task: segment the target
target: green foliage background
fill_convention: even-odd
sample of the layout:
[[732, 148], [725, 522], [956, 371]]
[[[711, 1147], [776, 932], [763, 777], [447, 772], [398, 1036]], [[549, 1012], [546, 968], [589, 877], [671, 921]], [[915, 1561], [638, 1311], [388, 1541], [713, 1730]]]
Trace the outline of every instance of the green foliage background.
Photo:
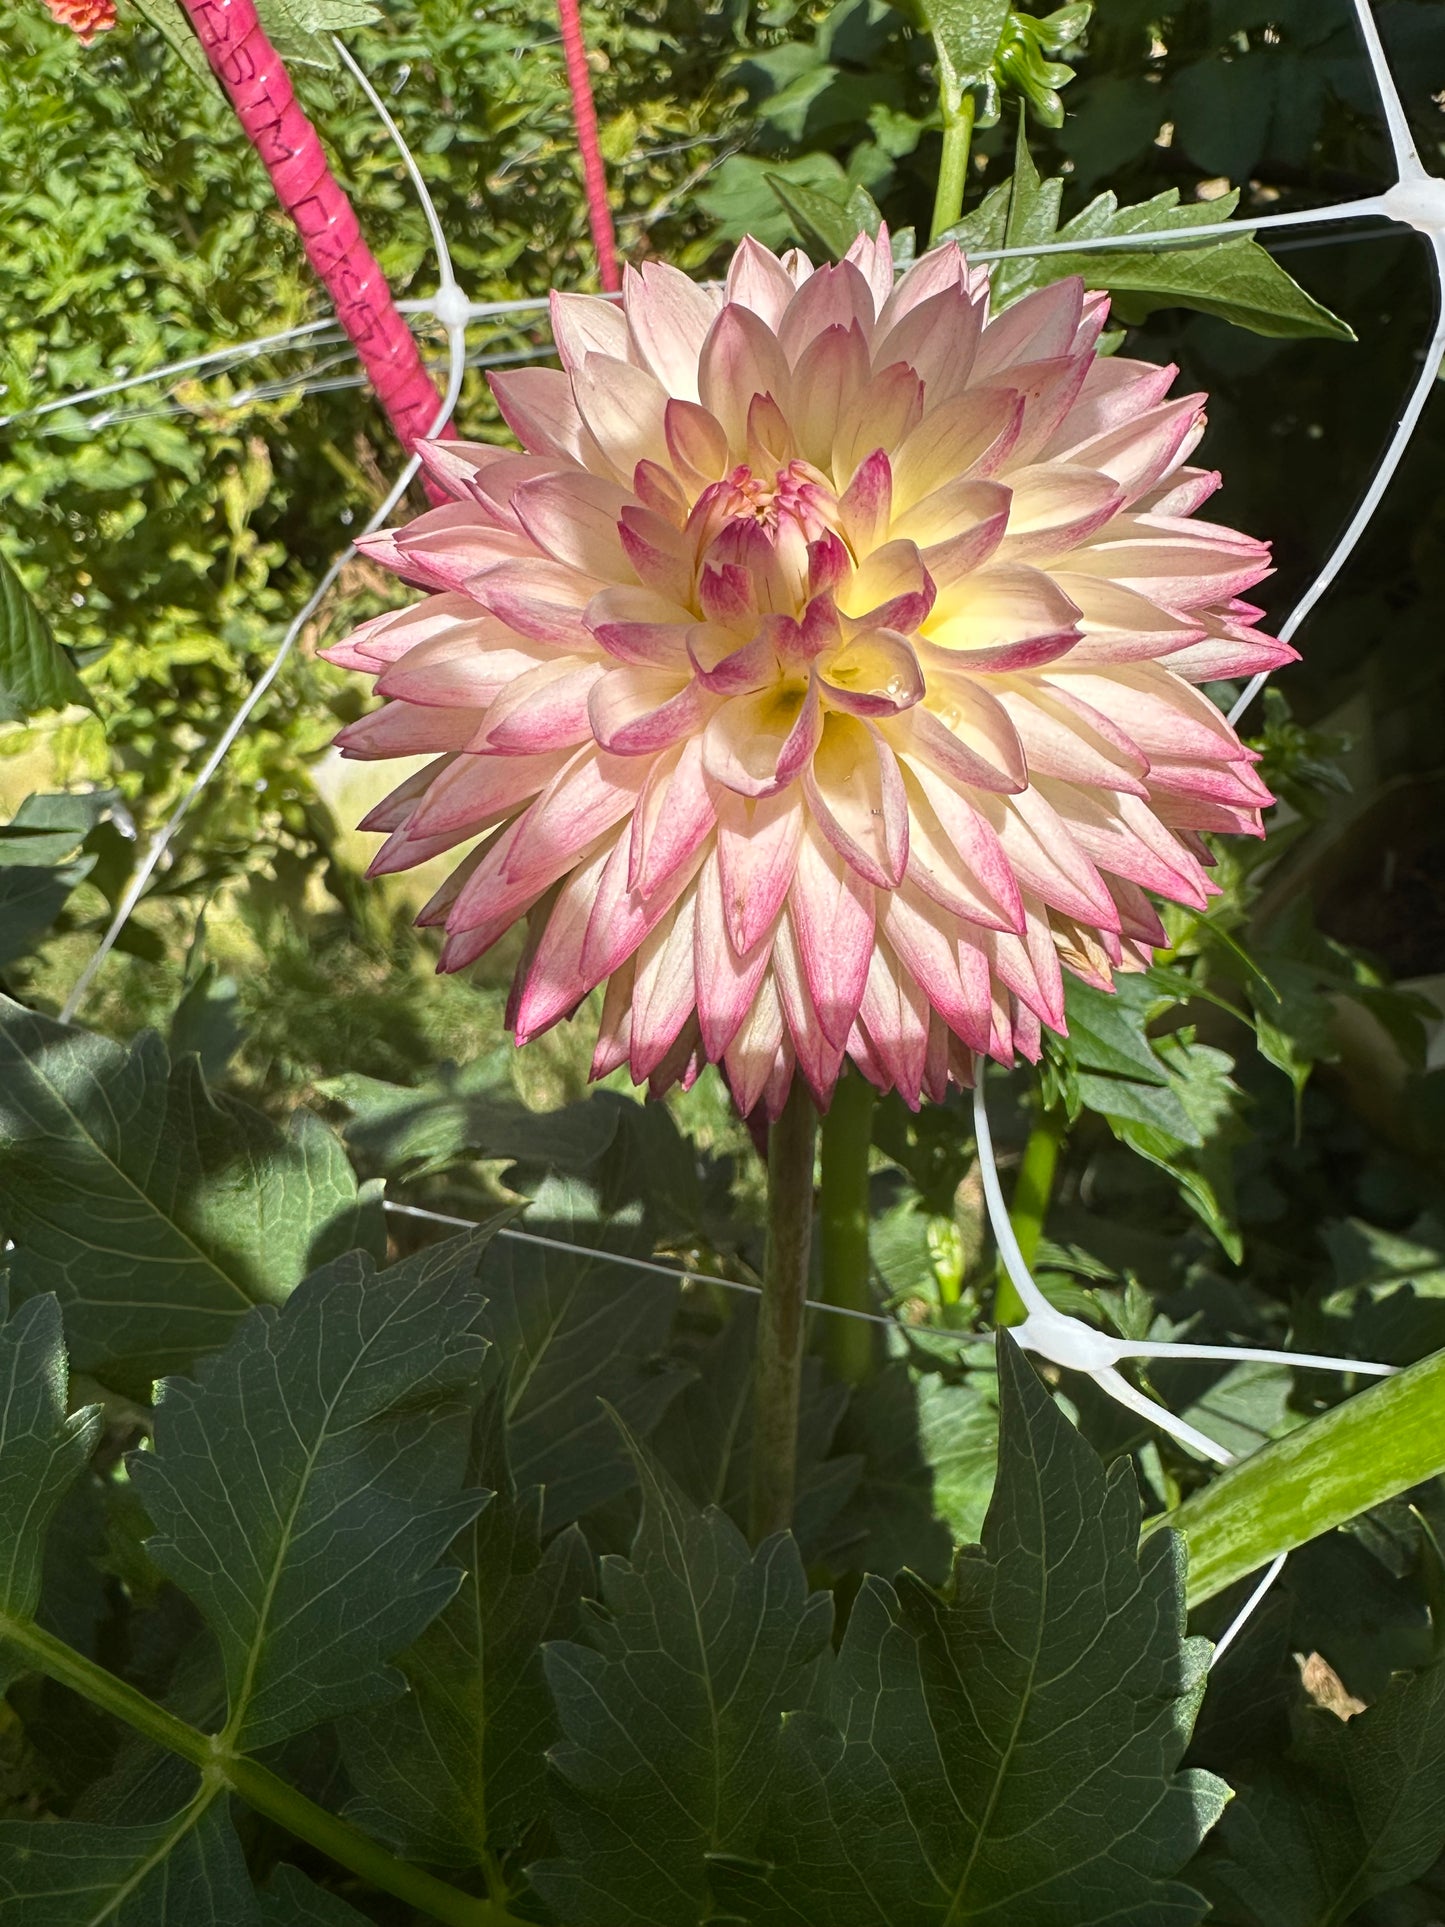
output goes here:
[[[29, 659], [58, 708], [0, 687], [0, 981], [23, 1006], [0, 1005], [0, 1216], [15, 1311], [0, 1340], [25, 1395], [0, 1422], [0, 1639], [0, 1794], [0, 1923], [152, 1923], [447, 1919], [316, 1843], [295, 1791], [476, 1899], [525, 1919], [814, 1921], [907, 1922], [1043, 1919], [1024, 1874], [1055, 1850], [1056, 1919], [1426, 1927], [1445, 1903], [1440, 1637], [1445, 1499], [1437, 1480], [1306, 1546], [1205, 1694], [1165, 1536], [1136, 1551], [1128, 1465], [1153, 1516], [1200, 1487], [1202, 1468], [1070, 1378], [1082, 1444], [1018, 1364], [922, 1331], [879, 1347], [856, 1388], [810, 1360], [796, 1548], [746, 1548], [749, 1315], [731, 1296], [497, 1238], [438, 1245], [421, 1221], [382, 1222], [375, 1179], [417, 1206], [473, 1220], [525, 1196], [544, 1235], [748, 1282], [761, 1264], [759, 1164], [712, 1078], [664, 1111], [584, 1088], [586, 1017], [515, 1058], [501, 1040], [506, 954], [465, 982], [437, 981], [402, 888], [365, 885], [323, 752], [367, 698], [313, 649], [391, 591], [355, 564], [206, 796], [69, 1038], [49, 1027], [133, 864], [344, 537], [382, 498], [396, 455], [348, 360], [315, 346], [0, 429], [0, 546], [68, 656], [33, 631]], [[1255, 720], [1279, 807], [1265, 848], [1222, 852], [1220, 902], [1115, 1001], [1076, 991], [1068, 1043], [994, 1094], [1020, 1227], [1051, 1297], [1123, 1335], [1292, 1344], [1410, 1363], [1445, 1346], [1445, 1072], [1426, 1058], [1445, 966], [1439, 609], [1445, 426], [1434, 407], [1373, 531]], [[134, 10], [88, 53], [25, 0], [0, 23], [0, 406], [7, 412], [323, 314], [304, 263], [221, 99]], [[586, 11], [621, 246], [707, 273], [739, 232], [813, 246], [843, 204], [925, 237], [941, 148], [930, 37], [882, 0], [819, 6], [653, 0]], [[1031, 113], [1021, 180], [1062, 178], [1064, 220], [1101, 192], [1269, 212], [1359, 195], [1388, 179], [1388, 155], [1347, 0], [1103, 0], [1070, 63], [1061, 126]], [[1275, 540], [1274, 613], [1304, 588], [1377, 457], [1428, 330], [1432, 292], [1416, 238], [1330, 231], [1280, 242], [1276, 257], [1359, 338], [1270, 337], [1176, 305], [1122, 304], [1130, 352], [1173, 361], [1213, 398], [1206, 457], [1227, 475], [1221, 517]], [[389, 3], [348, 37], [414, 144], [474, 300], [588, 285], [589, 254], [554, 13], [544, 1]], [[983, 1330], [1001, 1306], [965, 1110], [883, 1103], [873, 1119], [871, 1252], [880, 1298], [915, 1326]], [[950, 1787], [1014, 1720], [1030, 1753], [1083, 1703], [1148, 1754], [1130, 1799], [1114, 1787], [1092, 1914], [1077, 1884], [1101, 1797], [1089, 1758], [1060, 1747], [1054, 1834], [968, 1885]], [[319, 64], [296, 76], [397, 292], [431, 287], [425, 227], [382, 133], [341, 72]], [[1344, 1380], [1272, 1366], [1155, 1368], [1159, 1395], [1241, 1454], [1294, 1431], [1344, 1398]], [[1033, 1556], [1048, 1564], [1088, 1526], [1071, 1595], [1132, 1599], [1040, 1708], [1000, 1660]], [[310, 1440], [344, 1518], [398, 1523], [392, 1565], [331, 1542], [294, 1475], [294, 1543], [267, 1540], [262, 1489], [286, 1430]], [[1377, 10], [1428, 166], [1441, 168], [1445, 19], [1434, 0], [1391, 0]], [[173, 1734], [135, 1738], [136, 1712], [58, 1683], [48, 1638], [246, 1756], [231, 1804]], [[307, 1399], [311, 1360], [339, 1358], [359, 1320], [383, 1357], [336, 1442]], [[975, 137], [966, 216], [982, 236], [1014, 167], [1017, 97]], [[253, 1556], [308, 1629], [290, 1651], [258, 1611]], [[530, 320], [474, 330], [475, 352], [527, 356], [547, 344]], [[1064, 1468], [1046, 1515], [1019, 1523], [1042, 1454]], [[458, 413], [469, 435], [502, 434], [478, 372]], [[716, 1681], [737, 1689], [740, 1726], [704, 1732]], [[132, 1876], [173, 1832], [166, 1897]], [[995, 1682], [982, 1712], [948, 1699], [950, 1674]], [[78, 1395], [99, 1410], [68, 1421], [57, 1300]], [[888, 1847], [888, 1881], [846, 1856], [874, 1834]], [[346, 1597], [392, 1603], [384, 1629], [344, 1617]], [[1192, 1630], [1217, 1634], [1238, 1592], [1198, 1609]], [[160, 1265], [180, 1283], [160, 1313], [146, 1284]], [[649, 1678], [656, 1624], [674, 1672]], [[324, 1644], [332, 1669], [295, 1685]]]

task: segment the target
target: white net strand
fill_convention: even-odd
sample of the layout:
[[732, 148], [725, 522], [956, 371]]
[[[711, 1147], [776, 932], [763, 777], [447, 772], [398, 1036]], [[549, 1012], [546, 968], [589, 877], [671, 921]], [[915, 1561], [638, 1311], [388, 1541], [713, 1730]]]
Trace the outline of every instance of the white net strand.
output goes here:
[[339, 339], [340, 327], [332, 318], [323, 318], [245, 342], [233, 344], [127, 376], [101, 386], [80, 390], [31, 408], [0, 417], [0, 428], [36, 421], [64, 410], [150, 384], [162, 383], [189, 373], [219, 368], [232, 361], [243, 361], [307, 338], [317, 337], [328, 330]]
[[975, 1056], [973, 1110], [979, 1167], [990, 1224], [1001, 1260], [1028, 1314], [1012, 1334], [1021, 1347], [1059, 1366], [1086, 1372], [1108, 1396], [1221, 1465], [1233, 1461], [1229, 1451], [1139, 1391], [1115, 1369], [1124, 1359], [1189, 1359], [1268, 1363], [1381, 1376], [1390, 1375], [1396, 1368], [1376, 1362], [1267, 1348], [1124, 1340], [1110, 1337], [1051, 1305], [1037, 1284], [1022, 1253], [1002, 1192], [985, 1099], [985, 1061]]
[[1120, 249], [1166, 251], [1175, 246], [1239, 238], [1260, 231], [1327, 224], [1365, 218], [1390, 218], [1387, 194], [1322, 207], [1165, 230], [1152, 230], [1034, 243], [968, 252], [970, 262], [984, 263], [1057, 254], [1079, 255]]
[[1168, 1360], [1173, 1359], [1263, 1363], [1375, 1376], [1393, 1376], [1399, 1368], [1379, 1362], [1279, 1349], [1248, 1346], [1184, 1343], [1169, 1341], [1119, 1341], [1112, 1341], [1115, 1362], [1132, 1358]]
[[1284, 1569], [1288, 1554], [1280, 1553], [1270, 1564], [1249, 1597], [1215, 1644], [1208, 1665], [1208, 1671], [1213, 1669], [1246, 1626]]
[[[1331, 555], [1306, 592], [1278, 630], [1282, 641], [1290, 641], [1342, 572], [1369, 527], [1409, 447], [1437, 381], [1441, 360], [1445, 352], [1445, 237], [1438, 230], [1429, 236], [1437, 306], [1435, 325], [1417, 377], [1396, 426], [1364, 494]], [[1226, 716], [1231, 726], [1236, 726], [1268, 679], [1269, 671], [1261, 671], [1251, 679]]]
[[[494, 1236], [663, 1278], [678, 1285], [691, 1284], [716, 1287], [756, 1298], [762, 1295], [762, 1286], [733, 1278], [681, 1268], [600, 1247], [588, 1246], [504, 1225], [496, 1230]], [[841, 1316], [910, 1337], [941, 1338], [960, 1345], [993, 1345], [995, 1335], [989, 1331], [965, 1331], [910, 1322], [888, 1315], [809, 1298], [803, 1302], [810, 1310]], [[480, 1229], [479, 1221], [411, 1205], [388, 1198], [382, 1201], [384, 1210], [395, 1215], [459, 1229]]]
[[[1413, 226], [1428, 238], [1437, 309], [1435, 325], [1419, 373], [1397, 424], [1359, 506], [1321, 572], [1279, 630], [1282, 640], [1289, 641], [1332, 585], [1367, 530], [1409, 446], [1434, 386], [1445, 347], [1445, 183], [1425, 171], [1409, 130], [1408, 119], [1368, 0], [1354, 0], [1357, 22], [1376, 86], [1396, 168], [1396, 183], [1377, 199], [1378, 210], [1394, 223]], [[1235, 726], [1268, 680], [1268, 671], [1253, 676], [1227, 715]]]
[[[209, 785], [260, 702], [275, 682], [304, 629], [357, 549], [353, 541], [333, 560], [314, 591], [287, 630], [270, 664], [248, 692], [192, 783], [144, 853], [102, 939], [80, 973], [60, 1013], [62, 1023], [72, 1022], [91, 983], [120, 935], [191, 808]], [[343, 56], [399, 146], [423, 205], [437, 250], [439, 285], [432, 309], [446, 326], [450, 366], [446, 392], [428, 433], [435, 436], [451, 418], [459, 399], [466, 368], [466, 299], [456, 282], [449, 252], [429, 193], [398, 129], [368, 82], [342, 47]], [[362, 532], [369, 535], [384, 525], [420, 467], [420, 458], [414, 454]]]
[[1369, 0], [1353, 0], [1357, 22], [1380, 97], [1383, 115], [1395, 162], [1399, 182], [1424, 173], [1409, 129], [1407, 116], [1388, 61]]

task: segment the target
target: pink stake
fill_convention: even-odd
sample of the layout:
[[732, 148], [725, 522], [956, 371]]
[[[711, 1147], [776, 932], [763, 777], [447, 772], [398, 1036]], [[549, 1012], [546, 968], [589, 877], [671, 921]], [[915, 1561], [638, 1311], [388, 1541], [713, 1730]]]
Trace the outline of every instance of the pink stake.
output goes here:
[[580, 15], [578, 0], [557, 0], [567, 72], [583, 169], [590, 228], [598, 263], [599, 280], [604, 291], [618, 292], [622, 285], [612, 218], [607, 196], [604, 165], [599, 142], [598, 127]]
[[[265, 167], [282, 204], [295, 222], [308, 258], [324, 286], [399, 439], [408, 453], [432, 432], [441, 398], [423, 363], [414, 338], [362, 233], [346, 194], [332, 174], [313, 125], [297, 101], [284, 64], [262, 28], [252, 0], [181, 0], [208, 60]], [[443, 439], [452, 432], [449, 423], [440, 430]]]

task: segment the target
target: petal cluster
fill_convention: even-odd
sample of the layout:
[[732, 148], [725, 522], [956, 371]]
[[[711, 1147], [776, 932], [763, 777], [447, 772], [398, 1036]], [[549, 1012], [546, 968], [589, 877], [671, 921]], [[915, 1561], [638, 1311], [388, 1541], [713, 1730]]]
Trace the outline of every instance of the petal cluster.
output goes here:
[[116, 25], [117, 18], [114, 0], [45, 0], [49, 11], [58, 22], [71, 28], [84, 45], [89, 45], [98, 33], [110, 30]]
[[430, 756], [363, 826], [389, 833], [372, 869], [385, 873], [465, 850], [422, 921], [445, 926], [442, 969], [466, 967], [524, 917], [529, 929], [508, 1018], [524, 1042], [606, 985], [596, 1075], [624, 1065], [655, 1092], [719, 1062], [741, 1110], [777, 1112], [796, 1072], [825, 1104], [845, 1060], [912, 1103], [970, 1079], [973, 1054], [1038, 1056], [1041, 1027], [1064, 1028], [1063, 972], [1105, 988], [1165, 939], [1151, 895], [1203, 909], [1211, 892], [1204, 832], [1262, 833], [1255, 758], [1195, 684], [1279, 666], [1295, 652], [1260, 633], [1245, 594], [1269, 569], [1264, 544], [1195, 516], [1220, 478], [1187, 463], [1203, 429], [1203, 396], [1168, 397], [1175, 369], [1095, 353], [1108, 304], [1073, 278], [990, 314], [988, 276], [945, 245], [895, 279], [886, 233], [825, 268], [744, 241], [721, 289], [704, 289], [664, 264], [629, 270], [623, 300], [553, 296], [560, 369], [530, 368], [495, 378], [497, 401], [523, 452], [452, 442], [425, 451], [449, 503], [363, 546], [428, 598], [358, 629], [330, 658], [375, 676], [384, 704], [342, 734], [350, 757]]

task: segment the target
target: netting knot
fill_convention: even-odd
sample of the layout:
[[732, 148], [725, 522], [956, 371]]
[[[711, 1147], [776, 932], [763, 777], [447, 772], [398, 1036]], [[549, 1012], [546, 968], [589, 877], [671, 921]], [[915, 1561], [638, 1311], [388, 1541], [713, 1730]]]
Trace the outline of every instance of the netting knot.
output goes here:
[[1401, 179], [1381, 197], [1381, 209], [1389, 218], [1433, 236], [1445, 235], [1445, 180], [1431, 175], [1421, 167], [1416, 170], [1402, 170]]

